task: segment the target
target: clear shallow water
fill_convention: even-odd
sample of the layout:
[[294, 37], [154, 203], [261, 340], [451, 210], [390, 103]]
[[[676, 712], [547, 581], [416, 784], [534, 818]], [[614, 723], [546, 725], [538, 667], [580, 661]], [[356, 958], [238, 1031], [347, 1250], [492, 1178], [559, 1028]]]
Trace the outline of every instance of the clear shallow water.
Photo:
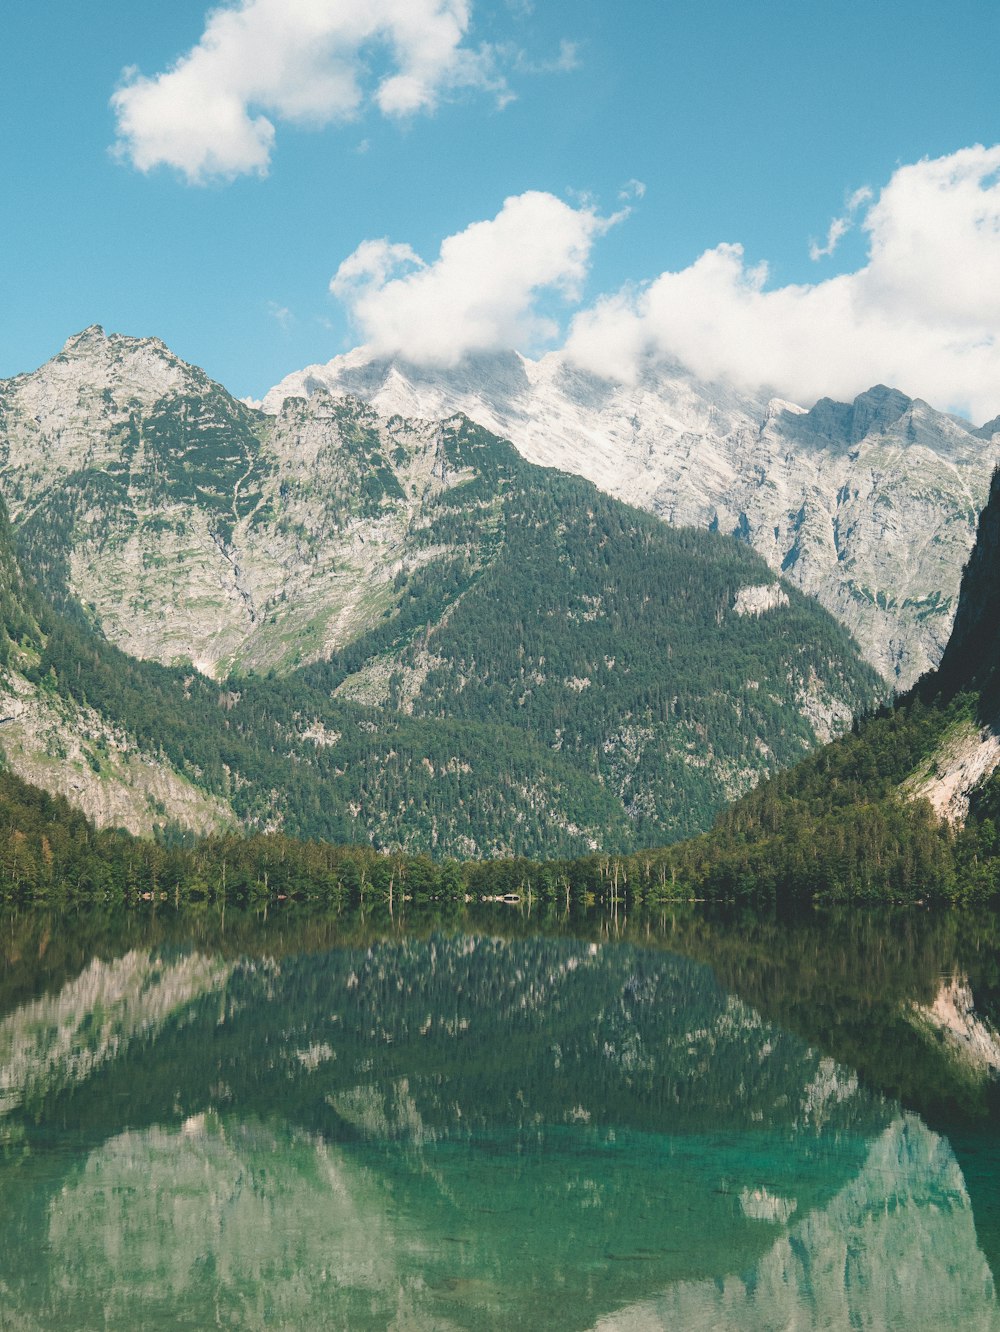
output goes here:
[[647, 922], [615, 939], [599, 921], [544, 934], [512, 916], [380, 929], [362, 921], [319, 922], [287, 915], [282, 920], [50, 921], [28, 917], [3, 922], [0, 989], [0, 1329], [179, 1327], [416, 1329], [891, 1328], [1000, 1328], [993, 1272], [998, 1153], [993, 1112], [992, 941], [930, 926], [900, 941], [900, 927], [726, 927], [695, 919]]

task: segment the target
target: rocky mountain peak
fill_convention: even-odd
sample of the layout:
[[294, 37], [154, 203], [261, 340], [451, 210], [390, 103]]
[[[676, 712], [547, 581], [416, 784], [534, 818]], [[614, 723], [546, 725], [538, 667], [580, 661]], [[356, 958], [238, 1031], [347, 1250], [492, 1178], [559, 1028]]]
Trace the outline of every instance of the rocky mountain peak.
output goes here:
[[68, 338], [61, 349], [61, 355], [70, 356], [88, 349], [108, 342], [108, 336], [101, 325], [95, 323]]
[[849, 404], [826, 397], [819, 399], [807, 413], [785, 413], [788, 423], [797, 436], [815, 446], [843, 449], [852, 448], [871, 436], [884, 435], [895, 426], [913, 405], [913, 400], [898, 391], [879, 384], [859, 395]]
[[807, 409], [789, 401], [778, 397], [774, 397], [768, 400], [766, 411], [765, 424], [785, 416], [794, 417], [808, 415]]
[[139, 337], [115, 332], [108, 333], [100, 324], [92, 324], [67, 339], [61, 350], [53, 360], [79, 360], [108, 359], [114, 362], [125, 363], [132, 359], [153, 356], [172, 366], [180, 367], [190, 374], [203, 375], [200, 370], [182, 360], [158, 337], [150, 336]]
[[[15, 521], [58, 476], [69, 476], [85, 468], [111, 478], [145, 468], [161, 474], [165, 454], [182, 464], [178, 454], [194, 442], [217, 443], [217, 433], [236, 421], [245, 437], [252, 414], [198, 369], [177, 358], [159, 339], [109, 334], [96, 323], [69, 338], [61, 351], [38, 369], [0, 383], [0, 432], [3, 448], [0, 482]], [[175, 427], [171, 413], [180, 404], [180, 416], [194, 414], [189, 427]]]
[[60, 418], [88, 398], [101, 399], [107, 408], [115, 401], [120, 406], [140, 402], [147, 405], [166, 395], [189, 391], [201, 391], [211, 383], [202, 371], [178, 358], [159, 338], [108, 333], [96, 323], [70, 337], [59, 352], [37, 370], [0, 383], [0, 398], [14, 411], [17, 398], [34, 406], [33, 415], [41, 417], [40, 424], [48, 417]]
[[850, 442], [855, 445], [874, 433], [884, 433], [902, 417], [912, 405], [912, 400], [897, 390], [879, 384], [856, 397], [850, 409]]

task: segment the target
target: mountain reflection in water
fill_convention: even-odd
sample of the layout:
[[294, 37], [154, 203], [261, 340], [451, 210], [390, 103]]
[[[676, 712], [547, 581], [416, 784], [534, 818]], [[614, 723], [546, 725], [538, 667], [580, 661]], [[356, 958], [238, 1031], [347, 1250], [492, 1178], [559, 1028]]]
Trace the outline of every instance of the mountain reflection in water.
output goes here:
[[[1000, 1328], [994, 1285], [963, 1170], [945, 1133], [837, 1060], [856, 1035], [845, 1007], [838, 1043], [811, 1044], [803, 1007], [794, 1032], [773, 1017], [788, 997], [772, 982], [772, 1004], [746, 1002], [764, 972], [785, 963], [822, 1030], [830, 1020], [819, 997], [851, 992], [833, 930], [825, 981], [817, 934], [798, 926], [800, 944], [699, 920], [647, 923], [618, 941], [585, 921], [569, 934], [535, 935], [526, 924], [501, 937], [494, 917], [384, 938], [349, 921], [330, 928], [288, 918], [265, 929], [233, 921], [212, 940], [204, 923], [124, 927], [118, 953], [106, 927], [90, 956], [83, 937], [60, 945], [57, 926], [23, 917], [4, 930], [0, 1061], [0, 1326], [25, 1329], [214, 1326], [285, 1328]], [[924, 940], [860, 1014], [878, 1044], [878, 1023], [903, 1024], [930, 1073], [933, 1107], [960, 1106], [960, 1134], [978, 1144], [977, 1188], [990, 1181], [992, 1128], [983, 1088], [992, 1084], [990, 1016], [973, 1008], [979, 973], [954, 981], [961, 959]], [[900, 947], [871, 937], [874, 958]]]

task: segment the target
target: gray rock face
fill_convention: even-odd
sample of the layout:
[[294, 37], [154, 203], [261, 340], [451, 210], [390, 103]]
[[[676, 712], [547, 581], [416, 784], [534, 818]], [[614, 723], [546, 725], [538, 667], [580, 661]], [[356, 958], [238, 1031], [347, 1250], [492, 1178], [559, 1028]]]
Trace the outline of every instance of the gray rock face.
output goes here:
[[80, 706], [36, 685], [10, 664], [0, 675], [0, 711], [4, 716], [2, 739], [5, 766], [23, 780], [69, 800], [99, 826], [122, 828], [139, 835], [154, 835], [168, 820], [199, 835], [234, 827], [237, 818], [225, 802], [201, 789], [161, 755], [144, 750], [130, 733], [92, 708]]
[[995, 698], [998, 672], [1000, 668], [1000, 474], [993, 480], [989, 501], [981, 514], [974, 548], [963, 576], [959, 604], [952, 637], [941, 663], [939, 682], [949, 694], [962, 689], [978, 689]]
[[443, 460], [441, 425], [384, 420], [359, 401], [334, 400], [322, 392], [287, 404], [272, 418], [233, 399], [198, 370], [179, 361], [157, 340], [108, 336], [96, 326], [69, 340], [61, 354], [37, 371], [0, 384], [0, 488], [37, 568], [48, 572], [49, 584], [80, 601], [111, 641], [133, 655], [171, 663], [189, 662], [210, 676], [232, 669], [287, 667], [330, 653], [368, 627], [394, 600], [393, 582], [413, 544], [408, 538], [428, 502], [466, 477]]
[[476, 358], [446, 372], [371, 360], [360, 350], [290, 376], [266, 396], [264, 409], [276, 413], [287, 396], [326, 390], [355, 393], [388, 412], [432, 419], [461, 410], [486, 427], [509, 438], [528, 460], [584, 475], [607, 492], [656, 513], [670, 523], [712, 527], [739, 535], [801, 589], [814, 596], [855, 634], [868, 660], [895, 686], [903, 689], [940, 660], [954, 617], [961, 573], [1000, 453], [1000, 423], [979, 428], [880, 385], [846, 405], [822, 398], [811, 410], [699, 381], [678, 366], [651, 372], [635, 386], [621, 386], [579, 371], [556, 353], [535, 362], [512, 354]]

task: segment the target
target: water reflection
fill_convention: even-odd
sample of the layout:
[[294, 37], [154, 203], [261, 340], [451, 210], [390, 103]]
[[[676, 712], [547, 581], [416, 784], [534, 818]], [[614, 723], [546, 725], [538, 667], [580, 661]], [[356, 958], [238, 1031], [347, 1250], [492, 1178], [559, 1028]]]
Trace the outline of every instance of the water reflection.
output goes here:
[[350, 1326], [367, 1317], [373, 1299], [407, 1299], [405, 1271], [418, 1269], [424, 1243], [415, 1227], [393, 1223], [391, 1191], [382, 1177], [314, 1136], [258, 1121], [223, 1121], [211, 1113], [187, 1121], [178, 1129], [155, 1128], [118, 1134], [72, 1169], [48, 1209], [48, 1246], [59, 1273], [48, 1313], [54, 1319], [77, 1319], [80, 1326], [136, 1327], [136, 1309], [143, 1310], [142, 1324], [198, 1322], [210, 1308], [224, 1325], [248, 1328], [318, 1326], [317, 1315], [334, 1303], [335, 1325]]
[[917, 1117], [909, 1115], [895, 1121], [873, 1142], [863, 1168], [826, 1207], [787, 1231], [752, 1269], [714, 1280], [676, 1283], [653, 1299], [632, 1305], [598, 1322], [601, 1332], [644, 1332], [648, 1329], [681, 1328], [686, 1330], [807, 1328], [813, 1329], [876, 1328], [880, 1329], [953, 1328], [971, 1332], [1000, 1326], [992, 1272], [978, 1247], [972, 1212], [962, 1174], [946, 1140], [928, 1130]]
[[955, 1057], [979, 1075], [992, 1079], [1000, 1072], [1000, 1034], [977, 1012], [975, 998], [967, 975], [942, 977], [938, 990], [930, 1004], [913, 1003], [912, 1012], [914, 1024], [925, 1023], [931, 1032], [939, 1036]]
[[[672, 921], [669, 935], [635, 941], [433, 933], [297, 952], [287, 924], [244, 957], [170, 938], [143, 950], [132, 932], [120, 957], [91, 958], [74, 976], [50, 970], [39, 993], [22, 941], [4, 979], [26, 996], [0, 1023], [0, 1326], [25, 1328], [194, 1326], [403, 1328], [1000, 1327], [994, 1289], [962, 1170], [947, 1139], [811, 1042], [745, 1000], [763, 965], [746, 930], [742, 957], [720, 926]], [[883, 1002], [925, 1045], [938, 1100], [942, 1075], [933, 1053], [954, 1043], [945, 1065], [989, 1073], [994, 1028], [975, 1008], [969, 983], [942, 982], [935, 960], [914, 983], [885, 989]], [[719, 974], [742, 969], [744, 998], [695, 957], [714, 945]]]
[[110, 962], [94, 959], [78, 977], [66, 983], [57, 993], [23, 1005], [0, 1022], [0, 1116], [36, 1095], [49, 1095], [56, 1089], [85, 1079], [105, 1062], [122, 1056], [133, 1041], [156, 1031], [172, 1015], [200, 996], [222, 988], [231, 971], [230, 964], [195, 953], [170, 961], [154, 955], [134, 951]]

